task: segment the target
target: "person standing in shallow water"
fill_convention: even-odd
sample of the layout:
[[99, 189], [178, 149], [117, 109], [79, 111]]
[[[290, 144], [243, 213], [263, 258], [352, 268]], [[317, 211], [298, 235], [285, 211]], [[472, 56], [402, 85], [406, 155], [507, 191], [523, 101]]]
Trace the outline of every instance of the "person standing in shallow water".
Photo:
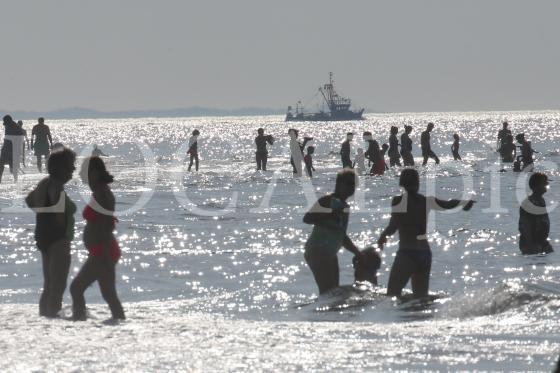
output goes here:
[[198, 137], [200, 133], [196, 128], [192, 133], [192, 135], [189, 139], [189, 148], [187, 152], [188, 155], [189, 153], [189, 162], [188, 171], [191, 171], [192, 166], [194, 160], [195, 166], [195, 170], [198, 171], [199, 169], [198, 145]]
[[454, 160], [462, 160], [462, 159], [459, 153], [460, 144], [459, 140], [460, 140], [458, 133], [453, 135], [454, 141], [451, 147], [451, 151], [454, 158]]
[[388, 225], [379, 237], [378, 244], [379, 248], [383, 249], [387, 241], [387, 237], [399, 231], [399, 247], [390, 272], [387, 292], [388, 296], [400, 296], [403, 289], [410, 279], [414, 297], [420, 298], [428, 295], [432, 259], [432, 255], [427, 236], [427, 221], [430, 210], [449, 210], [461, 205], [466, 212], [472, 208], [474, 201], [467, 201], [455, 200], [445, 201], [432, 197], [426, 197], [419, 193], [419, 176], [417, 171], [413, 169], [406, 169], [401, 172], [399, 184], [404, 190], [402, 195], [393, 198], [391, 218]]
[[53, 144], [50, 129], [44, 122], [44, 118], [38, 118], [38, 124], [32, 128], [31, 145], [35, 155], [37, 159], [37, 167], [40, 173], [42, 171], [42, 157], [48, 158], [52, 144]]
[[313, 225], [313, 229], [305, 245], [305, 252], [304, 257], [315, 278], [320, 295], [339, 286], [339, 268], [337, 254], [341, 247], [343, 247], [365, 261], [368, 260], [354, 244], [346, 233], [349, 219], [349, 206], [345, 201], [354, 194], [356, 185], [356, 175], [352, 169], [345, 169], [337, 175], [334, 193], [326, 195], [320, 198], [303, 217], [303, 223]]
[[103, 299], [108, 303], [113, 319], [125, 319], [124, 311], [116, 291], [116, 265], [121, 255], [121, 251], [113, 232], [117, 220], [114, 216], [115, 204], [115, 198], [109, 186], [113, 181], [113, 176], [108, 173], [102, 159], [98, 157], [91, 157], [84, 160], [80, 174], [83, 181], [88, 184], [93, 193], [91, 200], [82, 213], [86, 222], [83, 239], [88, 252], [86, 261], [73, 281], [70, 287], [73, 303], [73, 319], [77, 321], [86, 320], [86, 305], [84, 295], [85, 290], [97, 280]]
[[290, 150], [290, 162], [292, 166], [293, 170], [293, 174], [298, 177], [302, 176], [302, 164], [304, 156], [303, 152], [307, 143], [314, 139], [311, 137], [304, 137], [304, 141], [302, 143], [298, 141], [299, 130], [292, 128], [288, 130], [288, 134], [290, 138], [290, 144], [289, 142]]
[[508, 128], [509, 124], [506, 120], [503, 123], [503, 128], [498, 132], [497, 143], [497, 150], [500, 151], [501, 147], [503, 147], [507, 140], [508, 136], [512, 136], [512, 131]]
[[532, 171], [534, 165], [533, 154], [536, 152], [532, 149], [531, 142], [527, 141], [525, 137], [524, 133], [519, 133], [521, 134], [516, 135], [516, 141], [521, 145], [520, 148], [521, 155], [519, 157], [521, 158], [522, 164], [521, 170], [526, 171]]
[[405, 128], [405, 132], [401, 136], [401, 154], [403, 161], [404, 166], [414, 166], [414, 159], [412, 153], [412, 140], [410, 139], [410, 135], [412, 131], [412, 126], [407, 125], [403, 128]]
[[550, 220], [547, 212], [546, 203], [543, 197], [547, 190], [549, 184], [547, 176], [542, 173], [534, 173], [529, 180], [529, 186], [533, 193], [522, 202], [519, 211], [519, 230], [520, 234], [519, 243], [519, 247], [522, 254], [527, 255], [531, 254], [552, 253], [553, 249], [549, 242], [548, 238], [550, 230]]
[[421, 147], [423, 159], [422, 165], [425, 166], [429, 158], [433, 158], [437, 164], [441, 163], [436, 154], [432, 151], [431, 147], [430, 138], [430, 134], [434, 128], [434, 124], [430, 122], [427, 126], [426, 130], [421, 134]]
[[399, 144], [397, 136], [398, 132], [398, 127], [392, 126], [390, 131], [389, 144], [388, 154], [389, 158], [390, 167], [397, 166], [401, 166], [399, 150], [398, 149]]
[[346, 140], [341, 144], [340, 155], [341, 155], [342, 167], [345, 168], [352, 168], [352, 163], [350, 153], [351, 155], [351, 142], [353, 139], [353, 133], [349, 132], [346, 136]]
[[506, 136], [506, 138], [505, 143], [501, 146], [499, 150], [500, 152], [502, 162], [506, 163], [510, 163], [514, 162], [516, 154], [516, 147], [513, 141], [513, 137], [511, 134]]
[[74, 236], [74, 215], [76, 211], [76, 206], [68, 197], [64, 190], [64, 185], [70, 180], [75, 169], [74, 165], [76, 156], [74, 152], [67, 148], [52, 152], [48, 160], [47, 165], [49, 176], [40, 181], [36, 188], [27, 196], [26, 201], [27, 205], [36, 212], [35, 242], [41, 253], [44, 284], [39, 303], [39, 315], [49, 317], [56, 317], [61, 308], [63, 295], [66, 287], [71, 258], [71, 242]]
[[[5, 138], [2, 147], [0, 151], [0, 182], [1, 182], [4, 170], [6, 164], [8, 164], [10, 171], [14, 176], [15, 179], [18, 176], [13, 173], [19, 167], [13, 162], [20, 162], [20, 159], [13, 159], [15, 153], [20, 153], [18, 152], [14, 152], [12, 141]], [[23, 129], [15, 123], [10, 115], [3, 116], [4, 136], [23, 136], [24, 134]]]
[[261, 170], [266, 171], [267, 161], [268, 156], [267, 143], [273, 146], [274, 138], [270, 135], [264, 135], [264, 129], [260, 127], [257, 131], [258, 135], [255, 139], [256, 149], [256, 158], [257, 170]]
[[315, 148], [314, 146], [308, 146], [307, 149], [307, 153], [304, 157], [304, 162], [306, 169], [307, 175], [311, 178], [312, 178], [313, 172], [315, 169], [313, 165], [313, 156]]

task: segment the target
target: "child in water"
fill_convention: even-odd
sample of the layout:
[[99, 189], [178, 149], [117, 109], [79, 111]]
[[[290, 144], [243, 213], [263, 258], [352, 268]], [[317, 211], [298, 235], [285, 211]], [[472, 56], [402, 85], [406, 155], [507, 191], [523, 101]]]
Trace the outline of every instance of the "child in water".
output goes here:
[[361, 261], [367, 261], [367, 257], [356, 247], [346, 233], [349, 219], [349, 206], [345, 201], [354, 194], [356, 185], [356, 173], [350, 169], [345, 169], [337, 175], [334, 193], [325, 195], [318, 200], [305, 215], [303, 219], [304, 223], [313, 225], [313, 229], [305, 245], [304, 257], [312, 272], [319, 289], [320, 295], [339, 286], [339, 270], [337, 254], [341, 247], [343, 247], [354, 254]]
[[458, 133], [453, 135], [454, 141], [451, 147], [451, 151], [454, 158], [454, 160], [462, 160], [461, 156], [459, 154], [459, 149], [460, 145], [459, 141], [459, 137]]
[[307, 149], [307, 153], [304, 157], [304, 161], [307, 173], [310, 178], [312, 177], [312, 171], [316, 171], [315, 170], [313, 166], [312, 156], [314, 153], [315, 147], [310, 145]]
[[366, 247], [362, 252], [364, 257], [360, 258], [355, 256], [352, 261], [353, 266], [354, 270], [354, 276], [355, 282], [362, 282], [366, 281], [371, 283], [373, 285], [377, 285], [377, 271], [379, 270], [381, 263], [381, 259], [375, 248], [371, 247]]
[[549, 182], [547, 176], [542, 173], [534, 173], [529, 180], [529, 186], [533, 193], [521, 203], [519, 214], [519, 229], [520, 233], [519, 246], [521, 253], [525, 255], [533, 254], [550, 253], [554, 251], [548, 240], [550, 228], [550, 221], [543, 196], [547, 191]]
[[363, 175], [366, 169], [365, 164], [365, 156], [364, 152], [362, 148], [358, 148], [357, 150], [357, 154], [354, 161], [353, 166], [353, 167], [358, 175]]

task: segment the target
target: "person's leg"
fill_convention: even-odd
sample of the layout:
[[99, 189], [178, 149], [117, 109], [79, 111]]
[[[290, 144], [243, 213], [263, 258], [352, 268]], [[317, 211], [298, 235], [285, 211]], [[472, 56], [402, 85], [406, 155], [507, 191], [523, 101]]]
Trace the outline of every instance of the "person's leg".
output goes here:
[[2, 179], [2, 178], [4, 170], [4, 162], [0, 160], [0, 184]]
[[72, 282], [70, 286], [70, 291], [72, 298], [73, 320], [86, 320], [86, 304], [84, 294], [85, 290], [98, 278], [98, 267], [96, 263], [97, 259], [89, 256], [77, 275]]
[[193, 164], [194, 158], [193, 154], [190, 154], [189, 158], [189, 162], [188, 171], [192, 171], [191, 170]]
[[102, 296], [109, 306], [113, 319], [125, 319], [125, 316], [123, 308], [116, 291], [115, 278], [116, 278], [115, 271], [116, 263], [105, 261], [101, 263], [98, 279], [98, 282]]
[[267, 165], [267, 160], [268, 156], [267, 154], [263, 154], [262, 157], [261, 161], [262, 163], [262, 170], [265, 171], [266, 171]]
[[195, 157], [195, 168], [197, 172], [199, 169], [199, 159], [198, 154], [195, 154], [194, 159]]
[[260, 170], [261, 170], [262, 163], [261, 161], [262, 159], [260, 154], [258, 153], [257, 152], [255, 156], [257, 167], [257, 171]]
[[437, 156], [434, 152], [430, 150], [430, 152], [429, 156], [435, 160], [436, 164], [439, 164], [440, 162], [439, 158]]
[[416, 271], [412, 274], [411, 279], [411, 285], [414, 297], [419, 299], [428, 295], [429, 287], [429, 281], [431, 269], [431, 263], [432, 259], [431, 252], [427, 250], [427, 252], [418, 253], [418, 255], [415, 259], [416, 265]]
[[428, 153], [423, 151], [422, 156], [423, 154], [423, 159], [422, 166], [426, 166], [429, 156]]
[[408, 255], [400, 253], [397, 253], [390, 272], [388, 284], [387, 289], [387, 296], [400, 296], [403, 290], [411, 276], [414, 271], [414, 263]]
[[[336, 256], [334, 257], [335, 261], [330, 258], [325, 258], [315, 254], [309, 255], [307, 252], [304, 256], [307, 263], [313, 275], [319, 289], [319, 293], [322, 294], [338, 286], [338, 262]], [[336, 263], [336, 270], [333, 272]]]
[[61, 240], [49, 247], [49, 279], [50, 283], [47, 301], [47, 315], [50, 317], [55, 317], [62, 308], [62, 301], [67, 282], [71, 259], [70, 250], [70, 242], [67, 240]]
[[41, 155], [37, 155], [36, 157], [37, 161], [37, 167], [39, 172], [41, 173], [42, 171], [42, 157]]
[[47, 316], [47, 302], [49, 294], [50, 281], [49, 276], [49, 258], [48, 253], [41, 251], [42, 265], [43, 279], [44, 277], [43, 288], [39, 302], [39, 316]]

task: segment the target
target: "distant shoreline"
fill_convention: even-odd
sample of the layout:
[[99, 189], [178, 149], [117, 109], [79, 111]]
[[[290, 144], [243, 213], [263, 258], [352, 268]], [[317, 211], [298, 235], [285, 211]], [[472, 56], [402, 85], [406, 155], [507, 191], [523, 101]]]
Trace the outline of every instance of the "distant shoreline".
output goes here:
[[[114, 119], [137, 118], [177, 118], [200, 117], [228, 117], [285, 115], [286, 111], [278, 109], [258, 108], [222, 109], [218, 109], [199, 107], [194, 107], [183, 109], [149, 110], [104, 111], [82, 108], [73, 108], [40, 112], [38, 111], [23, 111], [19, 110], [13, 111], [0, 110], [0, 116], [8, 114], [17, 120], [34, 120], [41, 116], [52, 120], [65, 119], [71, 120], [80, 119]], [[391, 114], [400, 115], [413, 114], [446, 113], [479, 113], [483, 112], [494, 113], [539, 112], [560, 112], [560, 109], [538, 109], [504, 110], [469, 110], [461, 111], [455, 110], [449, 111], [385, 112], [366, 109], [365, 114], [376, 115]]]

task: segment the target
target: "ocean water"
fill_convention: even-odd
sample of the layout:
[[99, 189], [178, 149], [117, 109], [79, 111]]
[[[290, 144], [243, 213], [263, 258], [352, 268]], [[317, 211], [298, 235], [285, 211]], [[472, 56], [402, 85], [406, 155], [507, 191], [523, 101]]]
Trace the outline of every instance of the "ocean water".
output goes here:
[[[115, 324], [108, 320], [110, 315], [95, 285], [86, 292], [90, 319], [84, 323], [39, 318], [36, 304], [42, 284], [40, 257], [33, 240], [34, 217], [21, 200], [41, 178], [31, 156], [17, 185], [6, 170], [0, 192], [0, 371], [294, 371], [481, 370], [508, 371], [550, 371], [560, 355], [560, 261], [557, 255], [522, 257], [517, 249], [517, 225], [519, 202], [526, 194], [526, 174], [513, 173], [508, 165], [502, 173], [495, 150], [497, 132], [507, 118], [514, 133], [525, 132], [537, 151], [536, 169], [548, 173], [552, 180], [546, 199], [550, 209], [552, 246], [559, 247], [560, 155], [560, 112], [480, 113], [368, 114], [366, 122], [285, 124], [280, 116], [71, 120], [49, 121], [54, 140], [68, 145], [79, 154], [78, 165], [94, 143], [110, 156], [105, 160], [114, 176], [118, 215], [117, 235], [124, 253], [118, 268], [118, 290], [129, 319]], [[433, 253], [431, 289], [438, 299], [428, 303], [402, 302], [382, 296], [399, 238], [393, 236], [384, 252], [378, 288], [367, 292], [339, 293], [318, 297], [315, 283], [303, 259], [303, 246], [312, 227], [302, 224], [303, 214], [316, 197], [333, 190], [339, 163], [338, 148], [347, 131], [356, 131], [354, 150], [361, 145], [361, 132], [369, 129], [380, 142], [387, 142], [390, 125], [413, 125], [414, 154], [419, 157], [419, 136], [429, 120], [436, 124], [431, 144], [443, 163], [419, 169], [424, 192], [444, 198], [473, 198], [478, 201], [471, 212], [436, 213], [431, 220], [429, 237]], [[397, 168], [380, 177], [361, 177], [357, 195], [352, 201], [349, 236], [361, 247], [374, 244], [389, 218], [390, 197], [399, 193]], [[314, 136], [316, 173], [312, 180], [291, 175], [287, 128], [298, 127], [301, 136]], [[255, 172], [253, 140], [260, 126], [277, 140], [270, 149], [269, 172]], [[201, 171], [188, 173], [184, 161], [188, 136], [198, 127]], [[70, 278], [74, 276], [87, 255], [81, 239], [84, 223], [78, 215]], [[66, 188], [81, 210], [90, 196], [88, 190], [76, 176]], [[351, 254], [340, 252], [341, 284], [352, 284]], [[453, 132], [460, 134], [463, 162], [454, 162], [450, 153]], [[69, 316], [71, 301], [66, 293], [63, 313]]]

